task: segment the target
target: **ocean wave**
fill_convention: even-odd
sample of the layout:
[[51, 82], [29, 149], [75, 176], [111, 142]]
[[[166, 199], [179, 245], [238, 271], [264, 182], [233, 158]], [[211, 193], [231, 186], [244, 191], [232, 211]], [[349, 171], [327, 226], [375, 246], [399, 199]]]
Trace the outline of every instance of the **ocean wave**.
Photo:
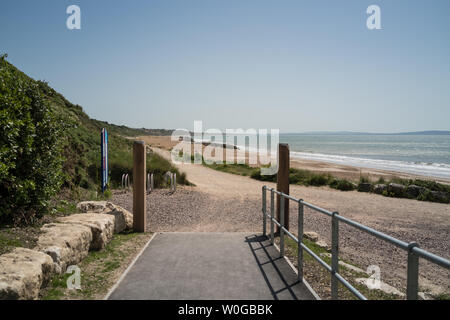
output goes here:
[[[419, 162], [421, 161], [412, 162], [396, 160], [388, 160], [354, 157], [350, 156], [326, 154], [310, 152], [291, 151], [290, 154], [291, 158], [303, 159], [345, 165], [362, 168], [367, 168], [420, 175], [429, 177], [449, 179], [450, 181], [450, 164], [446, 163], [426, 162]], [[241, 151], [245, 150], [256, 153], [267, 154], [271, 151], [264, 149], [240, 145], [236, 145]], [[272, 150], [276, 155], [276, 149]]]
[[450, 164], [442, 163], [409, 162], [403, 161], [374, 159], [353, 157], [338, 155], [333, 155], [316, 153], [298, 152], [294, 151], [290, 153], [292, 158], [296, 158], [326, 162], [368, 168], [402, 172], [434, 177], [450, 179]]

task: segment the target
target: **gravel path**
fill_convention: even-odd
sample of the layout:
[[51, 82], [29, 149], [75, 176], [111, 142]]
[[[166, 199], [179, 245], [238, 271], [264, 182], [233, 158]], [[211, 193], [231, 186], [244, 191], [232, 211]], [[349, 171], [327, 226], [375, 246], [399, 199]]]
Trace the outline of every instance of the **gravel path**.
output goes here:
[[[147, 225], [150, 231], [155, 232], [170, 232], [177, 231], [184, 232], [188, 231], [197, 232], [258, 232], [261, 228], [261, 209], [259, 205], [253, 201], [237, 200], [227, 198], [225, 199], [216, 198], [206, 193], [195, 190], [195, 187], [178, 187], [176, 192], [172, 194], [166, 190], [157, 189], [147, 196]], [[113, 197], [113, 202], [131, 211], [132, 211], [132, 193], [127, 193], [123, 194], [119, 193], [115, 193]]]
[[[261, 232], [262, 227], [261, 216], [261, 187], [265, 184], [273, 188], [275, 185], [236, 175], [229, 174], [213, 170], [200, 165], [185, 164], [178, 166], [196, 186], [180, 188], [173, 194], [169, 194], [167, 190], [157, 190], [147, 197], [148, 225], [151, 231], [194, 231], [207, 232], [216, 231], [229, 232], [242, 231]], [[403, 199], [389, 198], [373, 194], [361, 193], [356, 191], [344, 192], [324, 187], [320, 188], [314, 187], [291, 186], [291, 195], [332, 211], [337, 211], [344, 216], [388, 234], [406, 242], [415, 241], [423, 248], [448, 259], [450, 258], [450, 205]], [[363, 268], [373, 264], [380, 266], [382, 280], [404, 291], [406, 275], [406, 255], [404, 251], [371, 236], [340, 223], [340, 248], [343, 258], [356, 264]], [[427, 289], [436, 292], [450, 292], [449, 271], [420, 259], [420, 285], [422, 290]], [[305, 231], [315, 231], [328, 243], [330, 243], [330, 218], [306, 208], [305, 213]], [[130, 210], [132, 209], [132, 194], [114, 194], [113, 201]], [[290, 211], [291, 230], [295, 231], [297, 223], [297, 206], [291, 202]], [[168, 157], [168, 152], [156, 149], [163, 156]]]

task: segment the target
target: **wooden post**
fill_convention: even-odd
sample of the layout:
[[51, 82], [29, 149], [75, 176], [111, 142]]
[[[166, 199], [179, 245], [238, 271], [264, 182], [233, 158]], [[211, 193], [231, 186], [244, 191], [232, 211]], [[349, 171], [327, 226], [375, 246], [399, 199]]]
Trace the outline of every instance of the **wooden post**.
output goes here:
[[146, 232], [146, 147], [144, 141], [135, 141], [133, 145], [133, 158], [134, 162], [133, 171], [133, 227], [135, 231], [140, 232]]
[[[289, 195], [289, 173], [290, 165], [289, 144], [278, 144], [278, 162], [277, 185], [277, 191], [282, 192], [285, 194]], [[284, 224], [286, 229], [289, 230], [289, 199], [285, 198], [284, 209]], [[277, 203], [276, 220], [280, 222], [280, 197], [281, 196], [277, 195]], [[280, 233], [280, 229], [277, 225], [277, 233]]]

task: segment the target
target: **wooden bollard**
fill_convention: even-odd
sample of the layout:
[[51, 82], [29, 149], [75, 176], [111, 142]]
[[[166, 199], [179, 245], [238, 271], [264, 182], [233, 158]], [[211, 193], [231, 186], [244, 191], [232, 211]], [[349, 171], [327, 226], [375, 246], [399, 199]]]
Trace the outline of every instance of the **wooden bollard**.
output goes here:
[[133, 168], [133, 227], [135, 231], [140, 232], [146, 232], [146, 147], [144, 141], [135, 141], [133, 145], [133, 159], [134, 163]]
[[[281, 192], [285, 194], [289, 195], [289, 179], [290, 163], [290, 159], [289, 144], [278, 144], [278, 162], [277, 185], [277, 191]], [[284, 213], [284, 224], [285, 228], [289, 230], [289, 199], [285, 198]], [[277, 203], [276, 220], [280, 222], [280, 200], [281, 196], [277, 194]], [[277, 233], [279, 233], [280, 229], [277, 225]]]

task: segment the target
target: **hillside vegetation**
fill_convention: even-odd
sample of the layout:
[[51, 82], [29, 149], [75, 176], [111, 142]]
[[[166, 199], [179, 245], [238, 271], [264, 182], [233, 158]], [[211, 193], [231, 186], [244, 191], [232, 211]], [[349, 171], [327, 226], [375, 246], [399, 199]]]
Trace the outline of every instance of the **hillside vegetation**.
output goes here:
[[[44, 214], [48, 210], [49, 200], [63, 190], [72, 196], [82, 190], [99, 190], [100, 176], [100, 133], [102, 128], [107, 128], [109, 136], [109, 159], [110, 183], [112, 187], [119, 185], [122, 173], [132, 173], [132, 137], [142, 135], [168, 135], [172, 130], [156, 129], [136, 129], [112, 124], [90, 118], [83, 110], [81, 106], [73, 104], [53, 89], [45, 82], [32, 79], [8, 62], [5, 55], [0, 57], [0, 196], [1, 205], [0, 221], [26, 219]], [[147, 160], [148, 171], [154, 172], [156, 187], [163, 183], [162, 175], [169, 170], [177, 172], [178, 183], [185, 184], [187, 182], [184, 174], [180, 174], [169, 162], [153, 153]]]

